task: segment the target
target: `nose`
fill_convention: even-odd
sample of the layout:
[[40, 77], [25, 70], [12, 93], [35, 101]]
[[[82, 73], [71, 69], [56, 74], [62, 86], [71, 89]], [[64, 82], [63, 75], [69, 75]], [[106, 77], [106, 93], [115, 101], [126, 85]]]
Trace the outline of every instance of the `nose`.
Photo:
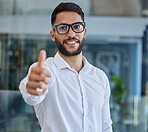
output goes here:
[[75, 33], [72, 29], [71, 26], [68, 33], [67, 32], [67, 37], [72, 37], [70, 38], [75, 37], [76, 34]]

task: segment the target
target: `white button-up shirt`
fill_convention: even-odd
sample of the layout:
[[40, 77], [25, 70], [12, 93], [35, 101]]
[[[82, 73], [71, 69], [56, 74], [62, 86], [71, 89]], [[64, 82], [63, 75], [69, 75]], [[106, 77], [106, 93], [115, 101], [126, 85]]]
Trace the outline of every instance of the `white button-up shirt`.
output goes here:
[[[71, 68], [61, 56], [57, 53], [54, 58], [48, 58], [45, 62], [45, 67], [52, 73], [51, 82], [47, 91], [45, 95], [38, 96], [30, 95], [26, 90], [26, 85], [28, 81], [28, 76], [21, 81], [19, 88], [22, 94], [25, 101], [29, 104], [34, 106], [37, 118], [41, 127], [41, 132], [112, 132], [112, 125], [111, 127], [112, 122], [110, 118], [109, 98], [110, 96], [110, 88], [108, 79], [104, 72], [88, 63], [86, 59], [83, 56], [84, 66], [79, 73], [75, 70]], [[38, 63], [34, 63], [30, 68], [35, 65]]]

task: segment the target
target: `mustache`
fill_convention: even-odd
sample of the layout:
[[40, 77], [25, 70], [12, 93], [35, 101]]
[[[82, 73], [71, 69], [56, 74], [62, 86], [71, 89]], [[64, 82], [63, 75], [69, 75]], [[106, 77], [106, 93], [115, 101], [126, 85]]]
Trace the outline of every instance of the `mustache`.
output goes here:
[[71, 40], [77, 40], [80, 44], [80, 40], [74, 37], [73, 38], [69, 38], [63, 41], [63, 45], [66, 41]]

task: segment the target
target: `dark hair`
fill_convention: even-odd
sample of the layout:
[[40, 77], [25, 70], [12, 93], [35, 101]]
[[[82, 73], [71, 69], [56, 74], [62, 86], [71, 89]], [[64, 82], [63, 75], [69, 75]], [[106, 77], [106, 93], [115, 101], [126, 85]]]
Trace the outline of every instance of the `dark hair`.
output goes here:
[[81, 17], [84, 22], [84, 14], [81, 8], [79, 8], [81, 7], [76, 4], [71, 2], [63, 3], [64, 2], [61, 3], [56, 7], [52, 13], [51, 19], [52, 27], [53, 25], [54, 24], [56, 19], [56, 15], [61, 12], [68, 11], [70, 11], [78, 13]]

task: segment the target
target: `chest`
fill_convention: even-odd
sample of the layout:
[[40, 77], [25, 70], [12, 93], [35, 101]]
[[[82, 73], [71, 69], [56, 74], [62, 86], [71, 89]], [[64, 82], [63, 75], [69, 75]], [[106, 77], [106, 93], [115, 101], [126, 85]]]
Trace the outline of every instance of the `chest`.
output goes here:
[[58, 73], [55, 74], [55, 79], [52, 87], [51, 90], [52, 95], [55, 95], [54, 98], [59, 100], [63, 102], [61, 103], [65, 102], [71, 104], [76, 104], [82, 106], [85, 104], [85, 106], [89, 108], [94, 107], [98, 107], [101, 109], [103, 105], [104, 99], [105, 90], [104, 89], [104, 85], [94, 73], [77, 74], [74, 72], [67, 70], [66, 71], [62, 71]]

